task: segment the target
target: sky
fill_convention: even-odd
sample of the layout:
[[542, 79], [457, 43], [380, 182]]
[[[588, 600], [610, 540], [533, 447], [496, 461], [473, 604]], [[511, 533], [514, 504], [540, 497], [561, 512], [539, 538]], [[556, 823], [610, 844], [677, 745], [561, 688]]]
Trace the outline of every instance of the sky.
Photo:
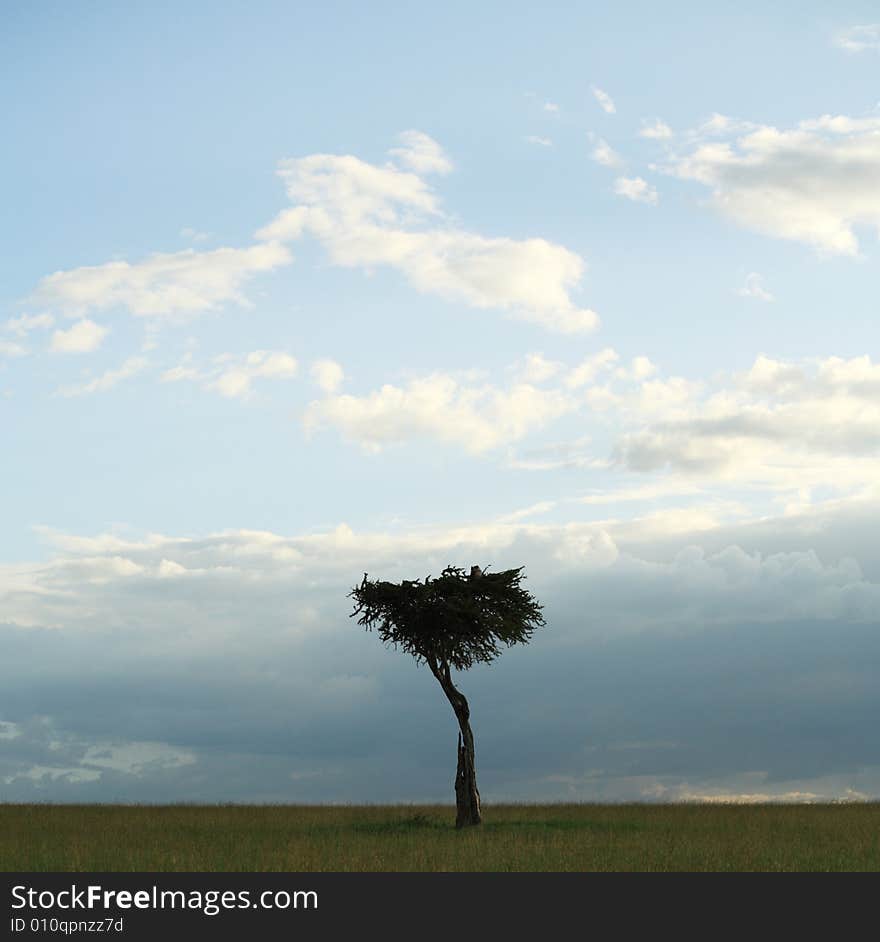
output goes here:
[[880, 797], [880, 688], [880, 357], [877, 322], [880, 243], [880, 24], [875, 3], [745, 3], [723, 12], [699, 4], [341, 3], [58, 3], [0, 4], [3, 221], [0, 238], [0, 716], [0, 801], [452, 802], [456, 720], [431, 674], [356, 625], [348, 592], [364, 575], [395, 581], [439, 573], [446, 565], [522, 568], [548, 622], [531, 640], [456, 678], [470, 702], [483, 801], [855, 800]]

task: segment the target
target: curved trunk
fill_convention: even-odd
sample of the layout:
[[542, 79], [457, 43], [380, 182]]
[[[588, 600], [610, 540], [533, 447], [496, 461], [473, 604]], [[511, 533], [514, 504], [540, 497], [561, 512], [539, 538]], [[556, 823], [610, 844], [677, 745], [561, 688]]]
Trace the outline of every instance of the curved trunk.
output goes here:
[[481, 824], [480, 794], [477, 787], [474, 757], [474, 743], [473, 736], [469, 723], [465, 720], [464, 731], [459, 733], [458, 750], [458, 761], [455, 785], [457, 810], [456, 821], [456, 828]]
[[455, 783], [456, 804], [457, 808], [456, 828], [481, 824], [480, 796], [477, 788], [474, 755], [474, 739], [469, 720], [470, 711], [467, 700], [452, 682], [448, 662], [439, 665], [435, 662], [429, 662], [429, 666], [440, 684], [455, 713], [459, 725], [457, 769]]

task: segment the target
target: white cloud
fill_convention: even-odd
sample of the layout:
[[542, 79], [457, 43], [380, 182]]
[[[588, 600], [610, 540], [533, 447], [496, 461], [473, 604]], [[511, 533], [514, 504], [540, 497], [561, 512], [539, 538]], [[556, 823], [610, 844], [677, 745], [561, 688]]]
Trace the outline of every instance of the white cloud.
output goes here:
[[868, 50], [880, 51], [880, 24], [866, 24], [854, 26], [838, 34], [835, 38], [835, 45], [851, 53], [856, 53]]
[[243, 363], [223, 370], [217, 377], [208, 384], [208, 388], [217, 390], [220, 394], [228, 398], [243, 398], [250, 394], [253, 380], [260, 377], [271, 378], [289, 378], [295, 376], [297, 369], [297, 361], [287, 353], [269, 353], [264, 350], [247, 355]]
[[546, 101], [543, 106], [543, 110], [547, 112], [555, 115], [559, 114], [561, 109], [559, 105], [550, 101]]
[[734, 121], [718, 116], [694, 134], [690, 151], [672, 158], [666, 170], [678, 177], [699, 182], [712, 190], [712, 206], [739, 224], [769, 236], [801, 242], [827, 254], [857, 255], [860, 246], [854, 230], [859, 226], [880, 227], [880, 118], [855, 118], [828, 115], [802, 122], [789, 130]]
[[34, 765], [26, 769], [23, 769], [12, 775], [3, 777], [4, 784], [11, 785], [22, 780], [28, 780], [38, 785], [43, 785], [46, 780], [51, 782], [63, 780], [71, 784], [77, 784], [97, 781], [100, 777], [100, 771], [84, 769], [77, 767], [65, 767]]
[[529, 143], [545, 147], [549, 147], [553, 146], [553, 141], [549, 138], [532, 135], [529, 135], [524, 139]]
[[521, 370], [522, 379], [527, 383], [542, 383], [559, 374], [564, 369], [564, 364], [558, 361], [551, 361], [539, 353], [526, 354]]
[[[673, 625], [701, 630], [707, 627], [799, 619], [818, 621], [839, 618], [873, 624], [880, 601], [880, 585], [867, 576], [853, 557], [836, 557], [801, 548], [768, 552], [740, 547], [733, 530], [732, 540], [713, 550], [698, 544], [711, 535], [695, 516], [685, 517], [678, 540], [683, 546], [646, 559], [626, 549], [627, 533], [651, 534], [651, 542], [669, 535], [670, 529], [639, 517], [626, 521], [527, 523], [521, 518], [553, 510], [552, 502], [541, 502], [522, 511], [464, 526], [418, 527], [394, 532], [356, 531], [344, 524], [318, 532], [288, 536], [264, 531], [232, 530], [186, 538], [163, 535], [127, 542], [123, 558], [105, 537], [72, 539], [61, 534], [52, 560], [18, 565], [0, 564], [0, 612], [7, 623], [22, 626], [64, 627], [69, 633], [104, 631], [108, 623], [151, 625], [149, 649], [155, 657], [168, 650], [203, 650], [207, 638], [214, 644], [237, 638], [230, 651], [254, 647], [254, 624], [267, 641], [278, 631], [313, 634], [329, 629], [307, 613], [309, 606], [331, 601], [325, 617], [338, 621], [338, 602], [368, 559], [371, 570], [393, 579], [434, 571], [453, 560], [483, 560], [497, 570], [523, 564], [535, 585], [562, 578], [591, 602], [595, 636], [654, 626]], [[134, 631], [126, 643], [138, 651], [143, 641]]]
[[20, 784], [23, 780], [32, 782], [40, 789], [53, 782], [62, 782], [70, 785], [97, 782], [107, 773], [137, 777], [158, 773], [195, 764], [197, 760], [193, 752], [161, 742], [149, 741], [86, 741], [58, 727], [51, 717], [42, 716], [18, 732], [26, 757], [42, 753], [43, 760], [54, 761], [51, 765], [25, 760], [10, 774], [0, 779], [5, 785]]
[[[120, 307], [139, 317], [181, 319], [230, 303], [248, 304], [241, 290], [252, 276], [289, 264], [293, 258], [283, 242], [310, 236], [321, 242], [335, 265], [371, 269], [380, 265], [396, 268], [419, 290], [480, 308], [498, 308], [565, 334], [591, 330], [599, 323], [595, 313], [574, 303], [571, 294], [582, 280], [585, 264], [576, 253], [541, 238], [517, 239], [483, 236], [459, 228], [441, 212], [437, 197], [422, 176], [449, 173], [453, 165], [438, 143], [421, 131], [411, 130], [400, 135], [400, 144], [389, 152], [394, 162], [378, 167], [351, 156], [317, 155], [281, 162], [279, 173], [294, 204], [256, 234], [261, 241], [252, 247], [156, 254], [136, 263], [121, 261], [57, 272], [42, 279], [32, 297], [71, 316], [84, 316], [88, 311]], [[183, 230], [191, 239], [200, 235], [194, 230]]]
[[426, 134], [417, 130], [407, 130], [398, 135], [401, 146], [390, 150], [389, 155], [406, 168], [420, 175], [432, 173], [446, 174], [452, 171], [454, 165], [437, 142]]
[[[855, 802], [871, 800], [870, 796], [852, 788], [843, 786], [839, 780], [809, 782], [811, 788], [799, 787], [792, 788], [790, 784], [771, 780], [766, 772], [751, 772], [738, 775], [742, 782], [712, 782], [696, 785], [686, 781], [669, 784], [658, 782], [643, 785], [643, 799], [667, 802], [693, 802], [705, 804], [744, 804], [787, 803], [801, 804]], [[741, 785], [738, 791], [731, 791], [731, 785]], [[811, 789], [824, 786], [821, 791]]]
[[880, 366], [865, 356], [847, 360], [837, 357], [794, 363], [758, 356], [748, 372], [715, 378], [714, 388], [677, 378], [643, 381], [628, 391], [601, 390], [591, 401], [624, 417], [632, 429], [621, 435], [616, 448], [617, 461], [635, 472], [667, 469], [729, 481], [756, 482], [772, 487], [794, 489], [832, 484], [841, 489], [864, 486], [876, 480], [880, 468]]
[[53, 333], [50, 348], [52, 352], [73, 353], [91, 352], [97, 350], [110, 330], [88, 319], [82, 319], [67, 330], [57, 330]]
[[290, 240], [312, 235], [325, 247], [333, 264], [369, 270], [381, 265], [399, 269], [418, 290], [482, 308], [504, 308], [519, 317], [565, 333], [593, 330], [599, 320], [593, 311], [578, 307], [570, 296], [584, 274], [584, 261], [573, 251], [539, 238], [521, 240], [483, 236], [457, 228], [441, 214], [436, 195], [419, 175], [390, 166], [375, 166], [352, 156], [318, 155], [282, 161], [279, 172], [295, 205], [257, 233], [258, 238]]
[[227, 398], [244, 398], [251, 392], [251, 377], [245, 368], [232, 368], [225, 371], [209, 384], [208, 388], [215, 390]]
[[663, 140], [667, 140], [673, 137], [673, 131], [667, 124], [658, 118], [651, 122], [643, 122], [643, 126], [639, 132], [639, 136], [648, 139]]
[[656, 205], [658, 201], [658, 195], [655, 187], [640, 177], [631, 178], [619, 177], [614, 182], [614, 192], [618, 195], [623, 196], [633, 201]]
[[4, 323], [4, 328], [20, 337], [24, 337], [31, 331], [37, 329], [48, 329], [54, 325], [54, 318], [49, 314], [44, 313], [36, 315], [23, 315], [17, 318], [11, 318]]
[[241, 355], [222, 354], [215, 358], [211, 366], [203, 368], [195, 367], [191, 353], [187, 353], [178, 365], [163, 372], [160, 378], [165, 383], [185, 381], [200, 382], [203, 389], [216, 392], [226, 398], [248, 398], [253, 390], [253, 382], [258, 379], [288, 379], [297, 376], [299, 362], [291, 355], [283, 351], [272, 351], [260, 350]]
[[[791, 510], [810, 500], [811, 489], [831, 487], [841, 494], [856, 493], [880, 478], [880, 366], [866, 356], [845, 359], [834, 357], [792, 363], [760, 355], [745, 373], [718, 373], [706, 380], [664, 375], [648, 357], [636, 356], [623, 366], [614, 350], [607, 348], [570, 367], [533, 355], [525, 361], [532, 382], [546, 383], [541, 389], [548, 394], [564, 392], [572, 397], [568, 412], [580, 413], [590, 424], [578, 439], [526, 449], [519, 455], [509, 454], [506, 467], [535, 471], [568, 468], [638, 474], [662, 474], [669, 494], [689, 492], [695, 481], [703, 488], [741, 487], [753, 502], [763, 494], [787, 501]], [[611, 443], [598, 453], [594, 441], [603, 427]], [[391, 400], [385, 399], [386, 413], [391, 411]]]
[[330, 600], [330, 624], [338, 623], [338, 604], [367, 558], [373, 570], [385, 572], [389, 578], [410, 577], [412, 569], [439, 572], [451, 559], [480, 559], [498, 569], [530, 562], [529, 576], [536, 578], [571, 568], [578, 571], [611, 565], [620, 554], [604, 529], [591, 524], [542, 525], [486, 520], [468, 526], [418, 527], [397, 532], [355, 531], [344, 523], [322, 531], [288, 536], [265, 531], [227, 530], [192, 538], [155, 534], [142, 539], [121, 540], [113, 533], [84, 538], [42, 530], [55, 551], [50, 561], [15, 565], [0, 563], [0, 622], [25, 627], [50, 627], [78, 633], [105, 632], [107, 624], [151, 625], [148, 635], [126, 632], [128, 649], [151, 651], [151, 656], [186, 648], [203, 653], [208, 638], [212, 646], [234, 637], [244, 649], [253, 650], [254, 633], [243, 625], [255, 625], [262, 634], [328, 631], [308, 609], [317, 602], [316, 589]]
[[638, 356], [632, 359], [629, 367], [621, 367], [616, 370], [615, 374], [618, 378], [639, 381], [646, 379], [650, 376], [657, 372], [657, 367], [645, 356]]
[[604, 139], [600, 139], [592, 151], [592, 159], [603, 166], [614, 168], [621, 166], [623, 162], [621, 158]]
[[58, 390], [57, 394], [66, 398], [70, 398], [107, 391], [123, 381], [141, 373], [148, 367], [149, 361], [144, 357], [137, 356], [126, 359], [118, 369], [106, 371], [100, 376], [86, 383], [65, 387]]
[[473, 454], [479, 454], [521, 438], [533, 429], [573, 409], [576, 403], [562, 391], [540, 389], [528, 383], [518, 383], [506, 390], [487, 386], [465, 386], [449, 374], [436, 373], [412, 381], [402, 387], [388, 384], [362, 398], [350, 395], [333, 396], [311, 403], [304, 416], [305, 428], [310, 431], [325, 424], [334, 425], [346, 439], [359, 442], [369, 450], [379, 450], [382, 446], [422, 438], [458, 445]]
[[344, 380], [344, 371], [340, 364], [330, 359], [322, 359], [312, 363], [311, 372], [314, 381], [325, 393], [335, 393]]
[[7, 721], [0, 721], [0, 741], [16, 739], [22, 734], [17, 724]]
[[80, 761], [85, 767], [119, 772], [130, 775], [141, 775], [150, 768], [174, 768], [194, 764], [197, 760], [191, 751], [173, 747], [161, 742], [136, 741], [117, 743], [101, 743], [88, 746]]
[[247, 354], [245, 362], [254, 377], [277, 378], [289, 378], [295, 376], [298, 368], [297, 360], [289, 354], [284, 352], [258, 351]]
[[752, 298], [766, 302], [773, 302], [774, 296], [764, 287], [762, 275], [752, 272], [747, 275], [745, 283], [743, 287], [739, 289], [738, 293], [744, 297]]
[[34, 295], [34, 299], [72, 314], [82, 314], [87, 311], [123, 307], [136, 316], [168, 318], [190, 316], [215, 308], [226, 302], [248, 303], [240, 291], [244, 283], [256, 273], [266, 272], [291, 263], [291, 254], [278, 242], [268, 241], [244, 249], [224, 248], [203, 252], [191, 250], [167, 254], [155, 254], [138, 263], [119, 261], [57, 272], [42, 279]]
[[618, 354], [611, 348], [606, 348], [586, 359], [568, 373], [565, 379], [565, 383], [568, 387], [573, 389], [592, 383], [599, 373], [610, 368], [612, 364], [618, 360]]
[[609, 95], [601, 89], [595, 86], [591, 86], [591, 90], [596, 100], [604, 112], [611, 114], [617, 113], [615, 104]]

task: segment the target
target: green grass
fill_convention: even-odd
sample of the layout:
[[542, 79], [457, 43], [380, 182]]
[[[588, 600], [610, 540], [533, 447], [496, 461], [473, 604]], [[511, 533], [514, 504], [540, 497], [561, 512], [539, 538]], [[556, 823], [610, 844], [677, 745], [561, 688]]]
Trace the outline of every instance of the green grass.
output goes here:
[[484, 823], [480, 828], [455, 831], [453, 809], [445, 806], [207, 806], [0, 805], [0, 871], [237, 871], [241, 872], [410, 871], [880, 871], [880, 804], [772, 805], [496, 805], [484, 807]]

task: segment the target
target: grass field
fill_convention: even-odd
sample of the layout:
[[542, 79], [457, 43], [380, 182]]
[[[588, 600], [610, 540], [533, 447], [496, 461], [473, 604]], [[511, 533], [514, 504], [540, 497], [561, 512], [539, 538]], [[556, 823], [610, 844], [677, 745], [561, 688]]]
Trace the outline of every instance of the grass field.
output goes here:
[[0, 805], [0, 868], [4, 871], [237, 871], [242, 872], [417, 871], [880, 871], [880, 804], [786, 805], [498, 805], [485, 807], [482, 827], [456, 832], [453, 808], [441, 806], [218, 806]]

